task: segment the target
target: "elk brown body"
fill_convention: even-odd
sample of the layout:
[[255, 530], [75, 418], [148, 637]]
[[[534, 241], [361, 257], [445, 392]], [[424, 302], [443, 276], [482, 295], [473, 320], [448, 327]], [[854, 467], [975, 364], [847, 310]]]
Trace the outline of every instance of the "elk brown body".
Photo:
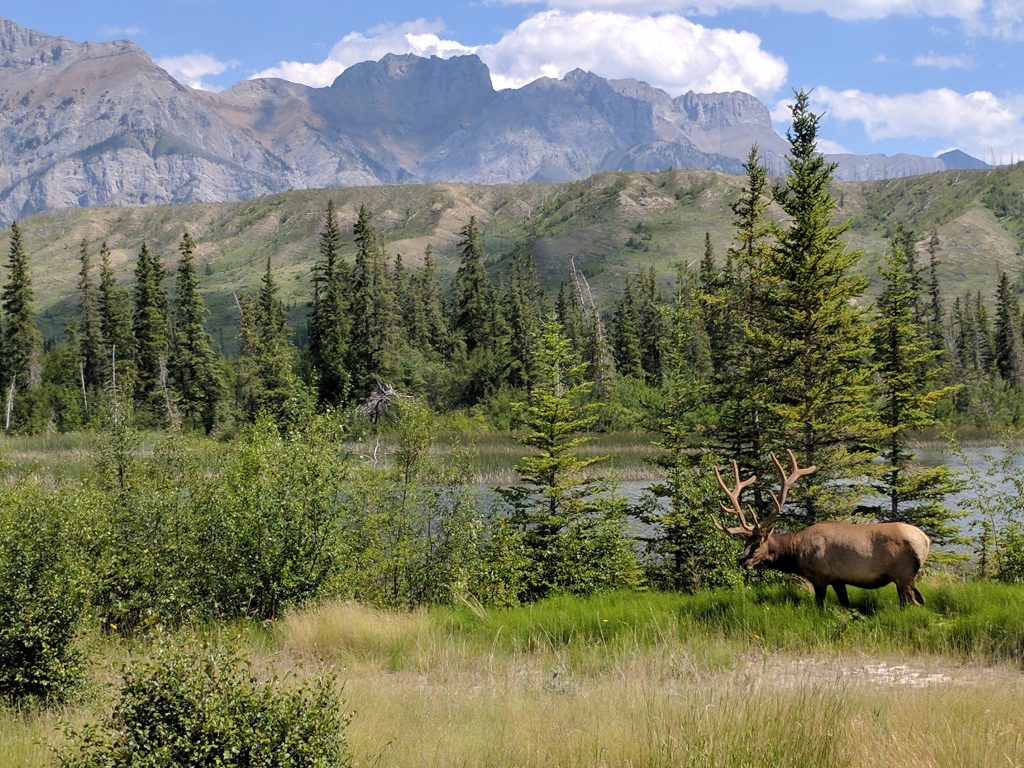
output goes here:
[[745, 541], [746, 545], [739, 559], [739, 565], [749, 568], [767, 568], [804, 577], [813, 586], [817, 605], [823, 607], [828, 585], [832, 586], [841, 604], [848, 607], [847, 585], [871, 589], [895, 583], [901, 607], [909, 603], [924, 605], [924, 599], [915, 583], [916, 575], [927, 558], [931, 541], [921, 529], [906, 523], [853, 524], [840, 521], [821, 522], [792, 533], [776, 534], [773, 529], [791, 487], [801, 477], [814, 471], [815, 467], [799, 468], [793, 452], [788, 451], [793, 470], [788, 476], [774, 455], [770, 455], [780, 474], [782, 483], [779, 495], [771, 494], [776, 510], [762, 521], [748, 508], [754, 523], [748, 523], [739, 500], [743, 489], [757, 479], [754, 475], [741, 482], [737, 463], [733, 460], [734, 488], [730, 489], [715, 470], [720, 484], [731, 502], [722, 508], [737, 515], [740, 525], [728, 528], [715, 519], [715, 524], [720, 530]]

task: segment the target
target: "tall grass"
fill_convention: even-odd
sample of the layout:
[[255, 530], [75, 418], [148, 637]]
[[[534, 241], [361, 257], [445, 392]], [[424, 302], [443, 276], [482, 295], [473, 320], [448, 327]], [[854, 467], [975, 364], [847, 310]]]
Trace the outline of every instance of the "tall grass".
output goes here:
[[[935, 583], [923, 587], [929, 605], [899, 610], [893, 590], [850, 591], [857, 610], [849, 612], [829, 603], [825, 612], [817, 611], [810, 593], [787, 585], [688, 596], [662, 593], [613, 593], [586, 599], [560, 597], [517, 609], [485, 610], [476, 605], [409, 612], [385, 611], [351, 603], [331, 603], [292, 612], [265, 631], [264, 625], [207, 627], [211, 636], [241, 637], [257, 668], [317, 675], [324, 664], [337, 670], [352, 719], [347, 732], [359, 766], [737, 766], [993, 766], [1024, 765], [1024, 684], [1019, 665], [1024, 626], [1024, 588], [1004, 585]], [[81, 724], [98, 718], [111, 702], [94, 693], [62, 712], [0, 710], [0, 766], [51, 766], [51, 747], [62, 742], [61, 717]], [[94, 691], [110, 687], [112, 671], [129, 654], [148, 654], [146, 643], [132, 645], [112, 637], [96, 642]]]

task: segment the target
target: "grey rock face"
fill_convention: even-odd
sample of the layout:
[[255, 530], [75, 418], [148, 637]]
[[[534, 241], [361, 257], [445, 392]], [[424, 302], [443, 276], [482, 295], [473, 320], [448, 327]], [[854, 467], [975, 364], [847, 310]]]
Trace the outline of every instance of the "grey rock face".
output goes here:
[[[244, 81], [219, 94], [184, 88], [129, 41], [78, 44], [0, 20], [0, 225], [41, 210], [78, 206], [238, 200], [292, 188], [444, 181], [495, 183], [572, 180], [603, 170], [657, 170], [668, 167], [713, 169], [738, 174], [753, 143], [773, 173], [784, 173], [785, 140], [774, 131], [767, 108], [749, 93], [687, 94], [676, 98], [637, 80], [608, 80], [577, 69], [560, 80], [543, 78], [517, 90], [494, 91], [486, 66], [474, 55], [447, 59], [394, 55], [349, 67], [329, 88], [312, 88], [276, 79]], [[841, 178], [878, 178], [950, 168], [941, 158], [839, 156]]]

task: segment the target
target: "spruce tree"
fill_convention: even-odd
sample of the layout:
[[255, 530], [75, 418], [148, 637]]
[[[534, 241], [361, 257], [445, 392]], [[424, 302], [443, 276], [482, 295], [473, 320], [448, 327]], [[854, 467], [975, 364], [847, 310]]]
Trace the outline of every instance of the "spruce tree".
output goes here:
[[657, 414], [658, 445], [664, 451], [655, 461], [665, 472], [665, 479], [652, 484], [638, 506], [636, 514], [649, 534], [642, 536], [653, 556], [650, 569], [660, 587], [689, 591], [736, 584], [739, 578], [738, 569], [729, 564], [734, 544], [715, 530], [707, 510], [717, 502], [717, 491], [711, 470], [705, 463], [713, 454], [695, 450], [695, 434], [702, 433], [707, 422], [713, 419], [711, 351], [699, 297], [701, 290], [696, 279], [680, 264], [678, 271], [674, 298], [667, 314], [665, 342], [665, 405]]
[[452, 286], [454, 298], [452, 325], [453, 330], [462, 340], [468, 353], [478, 349], [494, 350], [500, 345], [504, 332], [504, 323], [496, 291], [485, 270], [483, 248], [475, 217], [471, 217], [468, 223], [459, 233], [461, 239], [458, 244], [459, 254], [459, 263]]
[[285, 308], [278, 296], [278, 289], [273, 273], [271, 257], [268, 255], [260, 289], [255, 302], [245, 296], [236, 297], [240, 315], [240, 345], [241, 349], [237, 401], [244, 414], [251, 420], [262, 414], [268, 415], [282, 428], [299, 423], [308, 413], [312, 405], [312, 396], [296, 374], [298, 353], [291, 339], [287, 325]]
[[78, 287], [79, 311], [79, 338], [80, 374], [86, 388], [91, 390], [101, 388], [106, 383], [107, 357], [105, 352], [99, 296], [92, 272], [92, 266], [87, 242], [83, 239], [80, 245], [80, 265]]
[[883, 426], [883, 468], [874, 485], [875, 495], [885, 498], [885, 504], [866, 507], [878, 520], [907, 522], [920, 526], [937, 543], [948, 543], [956, 539], [955, 515], [943, 505], [943, 499], [962, 485], [948, 467], [916, 468], [913, 462], [915, 457], [908, 444], [909, 434], [937, 423], [933, 415], [934, 404], [953, 393], [954, 387], [931, 388], [931, 368], [937, 361], [938, 353], [921, 334], [915, 311], [919, 304], [920, 284], [915, 278], [914, 261], [906, 255], [913, 247], [913, 238], [901, 229], [891, 238], [889, 252], [881, 270], [884, 286], [878, 305], [873, 331], [874, 354], [881, 386], [880, 420]]
[[641, 365], [647, 382], [653, 385], [660, 385], [662, 376], [663, 339], [664, 333], [663, 322], [665, 307], [663, 299], [658, 288], [656, 275], [653, 267], [640, 274], [637, 283], [637, 315], [641, 352]]
[[218, 405], [223, 394], [212, 339], [204, 326], [208, 313], [199, 290], [199, 283], [194, 257], [195, 244], [190, 234], [186, 231], [179, 246], [180, 258], [177, 271], [174, 313], [175, 333], [170, 365], [184, 423], [191, 428], [201, 428], [208, 434], [215, 428]]
[[810, 110], [808, 93], [799, 92], [792, 107], [793, 123], [787, 134], [790, 146], [785, 187], [774, 189], [774, 198], [788, 218], [789, 225], [777, 232], [765, 266], [767, 292], [761, 329], [756, 332], [770, 366], [765, 372], [767, 404], [778, 420], [767, 448], [793, 448], [803, 465], [817, 465], [818, 469], [800, 495], [806, 523], [852, 510], [860, 493], [854, 482], [837, 483], [869, 476], [874, 450], [865, 447], [878, 437], [879, 424], [871, 406], [870, 337], [864, 311], [855, 307], [867, 281], [854, 273], [861, 252], [848, 250], [841, 239], [849, 224], [832, 225], [835, 203], [829, 189], [837, 165], [827, 162], [817, 148], [817, 134], [820, 117]]
[[925, 331], [930, 348], [937, 353], [936, 362], [949, 375], [949, 353], [945, 331], [943, 298], [938, 275], [939, 261], [938, 257], [939, 239], [937, 233], [933, 231], [928, 243], [928, 287], [927, 304], [925, 314]]
[[640, 317], [631, 279], [627, 277], [623, 289], [623, 295], [617, 306], [614, 319], [614, 349], [617, 373], [622, 376], [631, 377], [637, 380], [644, 380], [643, 359], [643, 350], [640, 337]]
[[135, 269], [134, 307], [132, 325], [135, 344], [134, 354], [135, 374], [135, 401], [142, 416], [153, 423], [166, 425], [174, 421], [175, 409], [168, 376], [168, 360], [170, 333], [166, 310], [166, 298], [160, 281], [164, 272], [159, 256], [150, 253], [144, 242], [138, 256]]
[[624, 502], [610, 493], [608, 481], [591, 476], [586, 478], [582, 472], [602, 460], [598, 457], [581, 458], [576, 451], [585, 441], [584, 431], [596, 420], [595, 405], [584, 403], [592, 384], [584, 380], [585, 366], [552, 316], [542, 326], [538, 347], [538, 377], [528, 399], [515, 407], [524, 430], [520, 441], [535, 452], [522, 458], [517, 469], [523, 484], [498, 490], [512, 509], [511, 521], [523, 532], [528, 554], [534, 563], [534, 578], [527, 596], [536, 599], [557, 591], [584, 594], [603, 589], [634, 587], [640, 583], [639, 567], [624, 529]]
[[579, 349], [583, 347], [585, 335], [583, 311], [578, 292], [573, 282], [564, 282], [560, 285], [556, 301], [556, 315], [563, 333], [569, 339], [573, 349]]
[[428, 244], [424, 253], [423, 264], [412, 279], [411, 293], [415, 296], [415, 305], [417, 309], [417, 318], [412, 342], [421, 348], [426, 348], [445, 357], [450, 353], [450, 342], [447, 321], [445, 317], [439, 277], [432, 247]]
[[351, 382], [346, 363], [351, 322], [346, 290], [349, 277], [340, 255], [340, 232], [338, 228], [333, 200], [328, 200], [319, 239], [319, 257], [313, 269], [313, 296], [308, 328], [310, 361], [313, 371], [320, 405], [337, 406], [346, 398]]
[[112, 381], [110, 366], [111, 361], [116, 361], [119, 371], [128, 368], [126, 362], [132, 358], [134, 346], [130, 300], [126, 289], [118, 284], [110, 262], [111, 254], [106, 242], [102, 242], [100, 251], [99, 314], [104, 347], [105, 367], [105, 382]]
[[[753, 145], [745, 165], [747, 183], [731, 206], [734, 224], [733, 244], [727, 251], [726, 266], [715, 283], [704, 287], [700, 295], [706, 318], [712, 307], [717, 329], [712, 337], [711, 356], [715, 371], [707, 394], [714, 414], [702, 419], [705, 444], [712, 453], [736, 461], [750, 472], [761, 473], [767, 471], [767, 435], [778, 430], [779, 418], [769, 406], [770, 397], [768, 383], [776, 365], [768, 349], [769, 328], [766, 312], [773, 279], [769, 268], [776, 229], [765, 215], [770, 202], [767, 187], [767, 170], [760, 162], [757, 146]], [[754, 505], [762, 509], [767, 501], [761, 489], [754, 488]]]
[[391, 276], [386, 268], [383, 252], [365, 206], [361, 206], [353, 231], [357, 248], [352, 274], [350, 307], [353, 320], [349, 344], [348, 364], [354, 395], [364, 397], [372, 391], [378, 382], [394, 382], [401, 370], [400, 349], [401, 345], [400, 324], [397, 316]]
[[39, 334], [32, 319], [32, 308], [33, 294], [27, 256], [24, 249], [21, 230], [16, 221], [11, 224], [11, 236], [7, 266], [7, 280], [0, 295], [3, 313], [3, 325], [2, 340], [3, 361], [1, 366], [5, 408], [4, 429], [10, 429], [16, 395], [35, 385], [38, 373], [40, 343]]
[[511, 359], [510, 382], [513, 386], [524, 388], [529, 392], [536, 377], [538, 332], [543, 316], [542, 295], [532, 255], [520, 246], [513, 253], [509, 279], [504, 298], [504, 314], [508, 321]]
[[1024, 382], [1024, 341], [1021, 336], [1021, 317], [1019, 304], [1016, 293], [1005, 271], [1000, 274], [996, 297], [997, 301], [995, 328], [995, 350], [996, 366], [1001, 378], [1011, 389], [1020, 389]]

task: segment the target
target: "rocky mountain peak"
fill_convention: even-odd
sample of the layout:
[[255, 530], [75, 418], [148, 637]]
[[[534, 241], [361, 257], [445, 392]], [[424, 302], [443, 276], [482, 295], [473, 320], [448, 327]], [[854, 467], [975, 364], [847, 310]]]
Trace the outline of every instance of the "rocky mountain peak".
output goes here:
[[747, 124], [764, 126], [771, 129], [771, 119], [769, 109], [755, 97], [743, 92], [700, 94], [690, 91], [675, 100], [676, 104], [684, 111], [692, 122], [701, 127], [719, 127]]

